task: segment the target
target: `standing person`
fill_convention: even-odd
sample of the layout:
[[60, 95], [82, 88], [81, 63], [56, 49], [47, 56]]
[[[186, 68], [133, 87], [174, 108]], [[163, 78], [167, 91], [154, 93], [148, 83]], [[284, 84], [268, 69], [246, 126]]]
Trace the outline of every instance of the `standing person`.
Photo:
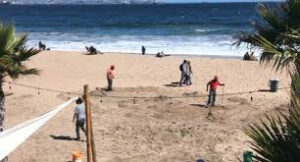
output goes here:
[[78, 98], [76, 101], [77, 107], [76, 105], [73, 118], [73, 122], [77, 121], [76, 122], [75, 124], [76, 126], [76, 140], [80, 140], [80, 128], [86, 135], [86, 131], [84, 127], [85, 121], [86, 120], [85, 117], [85, 106], [81, 98]]
[[192, 70], [191, 63], [190, 61], [187, 61], [187, 74], [185, 82], [185, 84], [190, 85], [192, 84], [192, 77], [191, 79], [192, 76], [192, 72], [193, 74]]
[[107, 71], [107, 78], [108, 84], [107, 91], [112, 91], [113, 80], [115, 77], [113, 72], [115, 68], [114, 64], [113, 66], [112, 64], [109, 69]]
[[208, 92], [208, 87], [210, 87], [209, 92], [209, 96], [207, 104], [207, 106], [211, 105], [213, 106], [215, 105], [216, 97], [216, 92], [217, 88], [220, 84], [220, 86], [225, 86], [225, 84], [220, 83], [218, 79], [218, 76], [215, 76], [213, 80], [209, 81], [207, 84], [207, 90]]
[[143, 45], [142, 48], [142, 55], [145, 55], [146, 49]]
[[180, 68], [181, 73], [181, 77], [179, 82], [179, 86], [182, 86], [182, 83], [185, 83], [185, 81], [187, 78], [187, 71], [188, 69], [187, 60], [183, 60], [183, 63], [181, 64], [179, 70]]

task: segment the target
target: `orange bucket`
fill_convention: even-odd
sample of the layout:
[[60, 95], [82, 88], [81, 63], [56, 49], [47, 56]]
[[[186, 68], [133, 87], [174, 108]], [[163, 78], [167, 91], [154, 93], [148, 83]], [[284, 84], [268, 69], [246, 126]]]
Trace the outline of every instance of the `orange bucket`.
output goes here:
[[82, 162], [83, 155], [82, 152], [78, 151], [76, 151], [72, 153], [73, 160], [71, 161], [74, 162]]

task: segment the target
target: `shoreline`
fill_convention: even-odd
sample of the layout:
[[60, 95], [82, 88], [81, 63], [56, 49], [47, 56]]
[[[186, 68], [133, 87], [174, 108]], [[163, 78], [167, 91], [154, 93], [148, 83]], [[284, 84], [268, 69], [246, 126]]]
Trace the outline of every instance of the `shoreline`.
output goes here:
[[[172, 57], [183, 57], [190, 58], [201, 58], [218, 59], [237, 59], [239, 60], [243, 58], [243, 56], [238, 56], [228, 55], [230, 56], [224, 55], [204, 55], [198, 54], [200, 55], [192, 54], [172, 54], [166, 53], [166, 54], [171, 56]], [[141, 53], [129, 52], [109, 52], [101, 51], [105, 56], [105, 54], [114, 55], [133, 55], [139, 55], [143, 56]], [[49, 50], [49, 52], [54, 52], [63, 53], [61, 52], [76, 53], [85, 54], [88, 52], [84, 51], [79, 51], [65, 50], [67, 51], [61, 50]], [[144, 56], [153, 56], [155, 57], [156, 54], [150, 53], [146, 53]], [[40, 51], [43, 52], [47, 52], [47, 50], [45, 51]], [[98, 55], [103, 55], [101, 54], [95, 54]], [[170, 56], [165, 56], [168, 57]]]

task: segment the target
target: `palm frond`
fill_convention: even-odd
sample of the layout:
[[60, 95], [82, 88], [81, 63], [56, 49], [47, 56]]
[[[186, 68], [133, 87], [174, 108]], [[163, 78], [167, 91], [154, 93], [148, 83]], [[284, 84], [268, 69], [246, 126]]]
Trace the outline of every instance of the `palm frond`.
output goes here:
[[11, 47], [10, 44], [12, 44], [14, 41], [14, 36], [15, 38], [14, 31], [15, 33], [13, 26], [5, 24], [1, 24], [0, 27], [0, 58], [4, 55], [8, 53], [11, 53], [13, 49], [9, 48]]
[[250, 44], [251, 46], [262, 50], [261, 59], [261, 63], [266, 63], [275, 62], [274, 67], [278, 70], [283, 68], [281, 67], [290, 67], [290, 63], [294, 63], [299, 64], [295, 66], [300, 66], [300, 58], [299, 52], [300, 48], [300, 0], [288, 0], [284, 3], [280, 4], [279, 8], [273, 5], [272, 7], [261, 4], [257, 7], [257, 11], [260, 16], [260, 19], [252, 23], [253, 29], [254, 27], [254, 32], [250, 33], [242, 32], [240, 33], [235, 44], [239, 48], [243, 43]]
[[12, 49], [13, 47], [14, 52], [18, 52], [21, 48], [24, 48], [24, 46], [27, 40], [27, 35], [19, 35], [21, 36], [16, 36], [14, 41], [11, 45]]
[[18, 52], [13, 58], [14, 62], [19, 63], [24, 62], [22, 61], [26, 61], [33, 56], [39, 53], [40, 51], [40, 50], [33, 48], [28, 48], [30, 49], [25, 48], [21, 48]]
[[269, 8], [264, 5], [260, 4], [258, 7], [257, 11], [267, 25], [261, 24], [263, 25], [255, 25], [255, 26], [258, 31], [263, 31], [259, 33], [264, 33], [267, 26], [267, 30], [273, 30], [278, 32], [278, 31], [280, 32], [285, 30], [285, 27], [282, 21], [278, 15], [278, 12], [276, 10], [272, 9]]
[[284, 113], [279, 113], [277, 117], [273, 117], [267, 116], [264, 119], [257, 123], [250, 124], [249, 127], [245, 128], [244, 131], [253, 141], [250, 143], [252, 148], [256, 153], [254, 159], [258, 161], [279, 162], [291, 162], [300, 161], [300, 75], [295, 71], [292, 75], [291, 96], [293, 108], [288, 115]]
[[253, 33], [241, 33], [236, 44], [238, 46], [244, 43], [249, 44], [254, 47], [259, 48], [262, 52], [260, 62], [270, 64], [271, 62], [276, 70], [287, 68], [291, 76], [291, 105], [290, 114], [280, 113], [275, 117], [266, 116], [264, 119], [257, 123], [250, 124], [244, 131], [252, 140], [251, 147], [256, 153], [254, 157], [255, 161], [270, 162], [293, 162], [300, 161], [300, 75], [300, 22], [300, 0], [287, 0], [286, 2], [281, 4], [280, 7], [272, 8], [262, 5], [258, 6], [258, 12], [263, 21], [252, 23], [254, 29]]
[[25, 75], [39, 75], [41, 71], [35, 68], [30, 68], [32, 69], [25, 69], [20, 71], [20, 74]]
[[15, 32], [14, 26], [10, 24], [1, 24], [0, 22], [0, 75], [3, 80], [4, 76], [9, 76], [14, 79], [18, 78], [20, 75], [24, 75], [37, 74], [40, 72], [36, 69], [29, 69], [24, 65], [24, 61], [28, 60], [33, 56], [39, 53], [40, 51], [34, 48], [29, 48], [25, 46], [27, 39], [27, 35], [17, 35]]

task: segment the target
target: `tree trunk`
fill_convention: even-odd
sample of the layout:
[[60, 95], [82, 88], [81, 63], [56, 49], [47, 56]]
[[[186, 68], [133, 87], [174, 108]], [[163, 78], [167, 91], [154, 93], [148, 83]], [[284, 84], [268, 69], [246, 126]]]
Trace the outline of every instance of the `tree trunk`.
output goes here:
[[0, 85], [0, 131], [1, 133], [4, 129], [4, 125], [5, 113], [5, 97], [2, 87], [2, 85]]
[[[2, 82], [0, 85], [0, 131], [1, 133], [4, 129], [4, 125], [5, 113], [5, 97], [2, 87]], [[7, 157], [3, 159], [0, 159], [0, 162], [4, 162], [8, 161], [8, 158]]]

